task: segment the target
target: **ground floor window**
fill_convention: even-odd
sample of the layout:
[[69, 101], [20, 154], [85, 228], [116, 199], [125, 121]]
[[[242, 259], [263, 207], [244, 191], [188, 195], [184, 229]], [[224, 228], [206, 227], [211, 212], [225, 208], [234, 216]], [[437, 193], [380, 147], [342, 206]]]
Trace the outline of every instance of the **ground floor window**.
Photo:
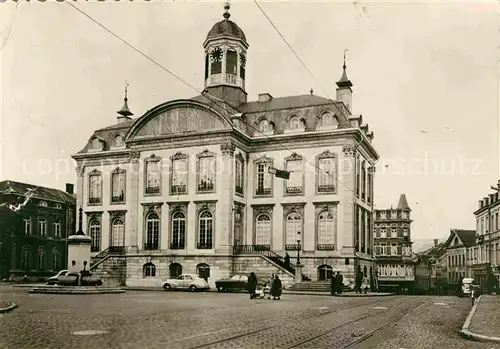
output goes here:
[[331, 266], [327, 265], [322, 265], [318, 267], [318, 279], [319, 281], [330, 280], [332, 276], [333, 272], [333, 268]]
[[156, 275], [156, 267], [153, 263], [149, 262], [149, 263], [144, 264], [143, 269], [143, 277], [155, 277]]
[[171, 263], [169, 267], [169, 272], [170, 278], [174, 279], [181, 275], [182, 273], [182, 265], [181, 265], [177, 263]]
[[204, 263], [201, 263], [197, 265], [197, 272], [198, 276], [208, 282], [208, 278], [210, 277], [210, 267], [208, 264]]

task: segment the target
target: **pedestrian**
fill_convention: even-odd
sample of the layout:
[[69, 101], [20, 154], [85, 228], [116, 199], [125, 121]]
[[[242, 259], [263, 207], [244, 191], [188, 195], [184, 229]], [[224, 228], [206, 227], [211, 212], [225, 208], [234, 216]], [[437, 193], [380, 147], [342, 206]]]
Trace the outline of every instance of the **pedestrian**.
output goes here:
[[247, 288], [250, 294], [250, 299], [254, 299], [255, 297], [255, 293], [257, 286], [257, 278], [254, 272], [251, 272], [247, 282]]
[[362, 275], [360, 272], [358, 272], [355, 278], [355, 287], [356, 293], [361, 293]]
[[290, 267], [290, 257], [288, 253], [286, 251], [286, 254], [284, 258], [285, 266], [288, 270]]
[[365, 274], [362, 280], [362, 284], [361, 286], [362, 292], [363, 290], [366, 295], [368, 288], [369, 290], [370, 285], [369, 284], [369, 280], [366, 274]]
[[336, 276], [333, 272], [330, 279], [331, 283], [330, 287], [331, 293], [331, 295], [334, 296], [336, 295], [337, 285], [337, 281]]
[[337, 294], [340, 295], [342, 294], [343, 282], [343, 276], [340, 271], [338, 271], [336, 277]]
[[278, 299], [279, 301], [282, 291], [282, 283], [278, 276], [279, 275], [275, 275], [275, 279], [273, 281], [271, 288], [271, 294], [274, 300]]

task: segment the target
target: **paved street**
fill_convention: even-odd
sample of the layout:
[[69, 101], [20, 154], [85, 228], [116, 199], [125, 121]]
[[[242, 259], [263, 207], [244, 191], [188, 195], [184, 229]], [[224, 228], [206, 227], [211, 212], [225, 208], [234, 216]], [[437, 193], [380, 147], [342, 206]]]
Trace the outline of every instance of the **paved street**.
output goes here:
[[[0, 348], [73, 348], [256, 348], [408, 348], [454, 348], [500, 348], [500, 345], [473, 342], [460, 338], [456, 332], [462, 325], [470, 309], [470, 300], [453, 297], [417, 297], [401, 296], [362, 298], [343, 298], [316, 296], [286, 295], [280, 301], [250, 300], [246, 294], [191, 293], [175, 292], [171, 293], [130, 291], [124, 294], [111, 295], [53, 295], [29, 294], [26, 289], [13, 289], [8, 286], [0, 286], [0, 299], [12, 300], [20, 306], [12, 312], [0, 315]], [[104, 331], [100, 335], [77, 331], [89, 331], [93, 330]]]

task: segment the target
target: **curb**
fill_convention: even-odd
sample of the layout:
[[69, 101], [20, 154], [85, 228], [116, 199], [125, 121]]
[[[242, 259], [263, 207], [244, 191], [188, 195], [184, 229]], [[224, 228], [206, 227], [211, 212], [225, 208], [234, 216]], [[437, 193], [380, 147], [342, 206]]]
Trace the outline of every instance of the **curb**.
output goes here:
[[17, 306], [18, 305], [12, 302], [8, 301], [7, 301], [10, 305], [8, 307], [4, 308], [0, 308], [0, 313], [5, 313], [10, 311], [16, 308]]
[[303, 293], [299, 292], [289, 291], [283, 291], [282, 294], [291, 295], [297, 295], [318, 296], [336, 297], [355, 298], [362, 298], [377, 297], [381, 297], [394, 296], [395, 294], [394, 293], [374, 294], [359, 295], [355, 294], [353, 294], [331, 295], [330, 293], [308, 292]]
[[477, 300], [466, 319], [462, 328], [459, 332], [461, 336], [469, 340], [473, 340], [481, 342], [489, 342], [500, 343], [500, 337], [493, 337], [477, 334], [469, 331], [469, 327], [472, 319], [477, 309], [478, 304], [481, 299], [482, 295], [477, 298]]

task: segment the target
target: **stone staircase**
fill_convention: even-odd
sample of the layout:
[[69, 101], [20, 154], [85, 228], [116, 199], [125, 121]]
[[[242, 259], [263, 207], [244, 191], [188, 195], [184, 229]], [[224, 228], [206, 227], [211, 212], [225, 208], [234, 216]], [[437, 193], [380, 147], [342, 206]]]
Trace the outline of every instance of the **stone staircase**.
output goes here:
[[124, 254], [124, 247], [111, 247], [102, 251], [91, 259], [90, 271], [94, 275], [102, 279], [104, 286], [113, 287], [125, 286], [127, 265], [127, 260]]
[[[283, 272], [291, 277], [295, 276], [295, 268], [291, 265], [286, 264], [283, 257], [278, 254], [270, 249], [270, 246], [266, 245], [234, 245], [233, 248], [233, 253], [235, 256], [250, 255], [259, 255], [271, 263]], [[306, 275], [302, 274], [302, 280], [307, 281], [311, 281]], [[292, 283], [292, 281], [289, 282]]]

